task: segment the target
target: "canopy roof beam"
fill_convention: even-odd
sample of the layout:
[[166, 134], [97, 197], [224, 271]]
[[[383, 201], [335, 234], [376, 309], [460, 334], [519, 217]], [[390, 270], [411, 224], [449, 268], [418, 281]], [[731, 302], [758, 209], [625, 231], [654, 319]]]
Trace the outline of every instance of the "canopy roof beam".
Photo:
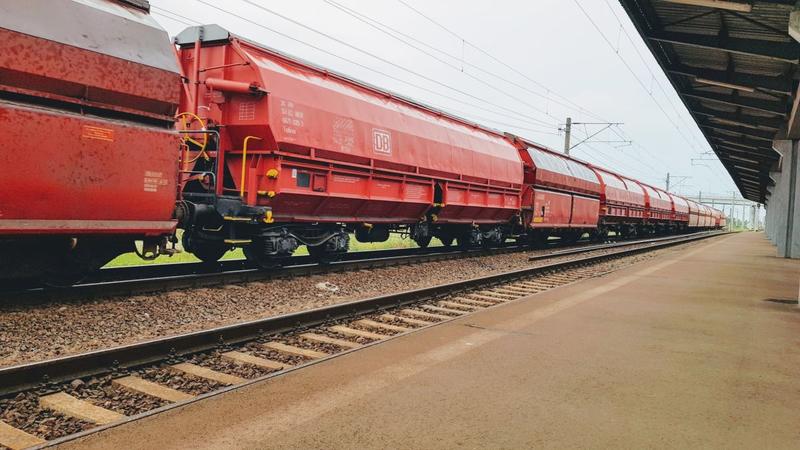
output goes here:
[[645, 37], [651, 40], [681, 45], [717, 50], [780, 61], [796, 65], [800, 61], [800, 50], [795, 42], [771, 42], [762, 40], [724, 37], [716, 35], [705, 35], [654, 30]]
[[708, 80], [720, 83], [726, 83], [744, 86], [753, 89], [758, 89], [765, 90], [784, 95], [792, 95], [792, 85], [791, 81], [785, 78], [725, 71], [721, 70], [693, 68], [683, 64], [674, 64], [666, 68], [667, 72], [695, 79]]
[[767, 113], [778, 116], [786, 116], [786, 107], [781, 102], [757, 99], [748, 98], [736, 95], [728, 95], [705, 92], [700, 92], [695, 90], [687, 91], [678, 92], [680, 95], [700, 100], [729, 105]]

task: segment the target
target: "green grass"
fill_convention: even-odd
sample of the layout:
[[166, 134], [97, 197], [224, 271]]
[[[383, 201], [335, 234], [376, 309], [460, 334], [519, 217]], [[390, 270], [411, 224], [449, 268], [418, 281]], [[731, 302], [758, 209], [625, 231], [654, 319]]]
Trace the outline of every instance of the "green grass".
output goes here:
[[[138, 265], [190, 262], [199, 262], [199, 260], [189, 253], [181, 253], [171, 256], [160, 256], [154, 260], [150, 261], [143, 260], [134, 253], [126, 253], [109, 262], [105, 267], [114, 267]], [[416, 248], [417, 246], [413, 240], [392, 234], [387, 242], [373, 243], [362, 243], [357, 241], [351, 235], [350, 246], [350, 251], [361, 251], [406, 248]], [[223, 260], [241, 259], [245, 256], [240, 248], [227, 253], [223, 256]], [[293, 254], [297, 256], [308, 254], [305, 246], [302, 246]], [[442, 244], [435, 239], [431, 242], [431, 246], [438, 246]], [[180, 243], [177, 248], [181, 248]]]

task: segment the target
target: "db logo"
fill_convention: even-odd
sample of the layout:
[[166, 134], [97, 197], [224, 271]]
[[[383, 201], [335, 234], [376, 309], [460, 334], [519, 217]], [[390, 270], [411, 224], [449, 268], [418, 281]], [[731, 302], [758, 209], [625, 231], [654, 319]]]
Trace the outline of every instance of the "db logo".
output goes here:
[[391, 143], [391, 134], [387, 131], [379, 129], [373, 129], [373, 140], [374, 152], [382, 154], [390, 155], [392, 154]]

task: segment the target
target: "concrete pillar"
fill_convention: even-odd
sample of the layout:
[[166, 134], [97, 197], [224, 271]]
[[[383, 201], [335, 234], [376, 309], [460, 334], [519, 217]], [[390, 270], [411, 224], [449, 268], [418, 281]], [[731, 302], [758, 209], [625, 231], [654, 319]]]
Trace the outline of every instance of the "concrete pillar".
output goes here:
[[784, 257], [797, 259], [800, 258], [800, 140], [794, 140], [790, 174], [790, 189], [789, 208], [787, 221], [786, 246]]
[[[774, 186], [768, 186], [765, 205], [765, 232], [768, 238], [775, 244], [775, 235], [774, 226], [776, 211], [776, 207], [771, 207], [775, 203], [771, 200], [774, 190]], [[773, 180], [777, 180], [779, 176], [779, 172], [771, 172], [770, 175]]]
[[769, 195], [767, 209], [767, 235], [777, 246], [778, 256], [790, 258], [800, 258], [800, 143], [796, 141], [777, 141], [773, 142], [773, 148], [782, 155], [781, 163], [778, 172], [771, 173], [776, 183]]
[[788, 176], [784, 178], [784, 171], [789, 165], [787, 161], [791, 153], [791, 141], [785, 140], [773, 142], [773, 147], [777, 152], [781, 154], [781, 163], [777, 170], [771, 174], [775, 182], [775, 186], [773, 186], [768, 205], [769, 216], [768, 221], [770, 225], [770, 239], [780, 250], [783, 246], [785, 238], [786, 222], [786, 214], [788, 203]]

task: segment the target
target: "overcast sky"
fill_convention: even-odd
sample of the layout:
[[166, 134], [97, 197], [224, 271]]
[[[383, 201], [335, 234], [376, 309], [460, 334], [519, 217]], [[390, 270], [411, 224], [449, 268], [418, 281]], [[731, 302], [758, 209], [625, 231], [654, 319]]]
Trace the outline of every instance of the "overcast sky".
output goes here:
[[[579, 0], [580, 8], [575, 0], [305, 0], [283, 1], [249, 0], [151, 0], [153, 14], [172, 36], [194, 23], [217, 23], [236, 34], [340, 72], [446, 110], [491, 127], [521, 135], [561, 151], [565, 137], [559, 130], [569, 115], [576, 122], [620, 122], [625, 124], [607, 129], [571, 151], [574, 156], [619, 171], [663, 188], [667, 172], [673, 174], [672, 191], [694, 196], [701, 192], [729, 195], [735, 187], [669, 83], [616, 0]], [[572, 144], [602, 129], [603, 125], [575, 125]]]

